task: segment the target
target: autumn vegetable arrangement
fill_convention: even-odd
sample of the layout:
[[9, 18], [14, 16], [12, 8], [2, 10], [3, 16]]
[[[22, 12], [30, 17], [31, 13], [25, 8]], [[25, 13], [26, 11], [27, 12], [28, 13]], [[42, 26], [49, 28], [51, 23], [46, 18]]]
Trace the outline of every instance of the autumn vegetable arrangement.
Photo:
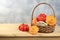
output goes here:
[[[19, 26], [19, 30], [25, 32], [27, 32], [33, 35], [37, 34], [38, 33], [50, 33], [54, 32], [55, 27], [57, 19], [56, 21], [56, 18], [55, 13], [53, 9], [51, 5], [47, 3], [40, 3], [33, 9], [32, 14], [31, 26], [27, 24], [24, 24], [24, 23], [20, 25]], [[52, 8], [53, 12], [53, 15], [46, 15], [45, 13], [41, 13], [35, 18], [33, 18], [33, 15], [36, 8], [40, 5], [42, 4], [45, 4], [49, 6], [51, 8]]]

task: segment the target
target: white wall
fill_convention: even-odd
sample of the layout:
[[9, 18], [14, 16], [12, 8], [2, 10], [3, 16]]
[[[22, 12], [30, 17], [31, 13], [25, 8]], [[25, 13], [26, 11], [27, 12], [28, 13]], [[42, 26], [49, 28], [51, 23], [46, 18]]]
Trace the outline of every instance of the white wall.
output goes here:
[[[31, 19], [31, 13], [34, 6], [40, 2], [46, 2], [52, 4], [55, 8], [57, 10], [55, 10], [58, 21], [58, 24], [60, 24], [59, 20], [60, 22], [60, 17], [59, 19], [60, 15], [59, 12], [60, 14], [60, 3], [59, 5], [60, 1], [58, 0], [44, 0], [46, 1], [42, 0], [0, 0], [0, 23], [21, 23], [25, 22], [26, 23], [30, 23]], [[34, 12], [36, 13], [43, 12], [47, 14], [51, 12], [46, 10], [50, 10], [46, 8], [48, 7], [41, 6], [40, 9], [38, 7], [37, 12]], [[35, 15], [36, 15], [37, 14], [35, 14]]]

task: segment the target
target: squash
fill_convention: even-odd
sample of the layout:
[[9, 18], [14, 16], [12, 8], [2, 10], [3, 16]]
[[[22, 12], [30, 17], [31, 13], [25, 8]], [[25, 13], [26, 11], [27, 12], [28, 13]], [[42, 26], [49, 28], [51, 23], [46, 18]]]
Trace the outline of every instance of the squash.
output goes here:
[[39, 23], [38, 21], [36, 25], [39, 26], [45, 26], [43, 27], [47, 26], [47, 23], [43, 22], [44, 21], [39, 21]]
[[29, 25], [27, 24], [22, 23], [24, 24], [20, 24], [18, 28], [20, 31], [28, 31], [29, 29]]
[[49, 16], [47, 16], [46, 19], [46, 23], [51, 26], [55, 25], [56, 23], [56, 17], [51, 15]]
[[36, 25], [37, 21], [37, 19], [35, 18], [33, 18], [32, 23], [32, 25]]
[[33, 35], [37, 34], [39, 30], [40, 29], [36, 26], [31, 26], [29, 29], [29, 33]]
[[41, 21], [45, 22], [46, 20], [46, 14], [44, 13], [43, 13], [39, 14], [39, 16], [37, 18], [38, 23], [40, 21]]

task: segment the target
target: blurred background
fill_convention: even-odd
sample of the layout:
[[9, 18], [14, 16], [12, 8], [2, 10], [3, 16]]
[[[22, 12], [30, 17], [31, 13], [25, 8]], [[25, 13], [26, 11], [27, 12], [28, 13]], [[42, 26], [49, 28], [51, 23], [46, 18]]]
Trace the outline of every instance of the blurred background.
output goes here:
[[[39, 3], [41, 2], [45, 2], [51, 4], [53, 7], [54, 8], [57, 20], [57, 25], [60, 25], [60, 17], [59, 19], [60, 15], [60, 0], [0, 0], [0, 23], [24, 23], [22, 22], [27, 23], [31, 23], [31, 16], [33, 8]], [[34, 14], [35, 16], [33, 17], [37, 17], [39, 13], [44, 13], [48, 15], [50, 15], [52, 12], [51, 8], [50, 8], [46, 5], [42, 5], [40, 6], [36, 9]]]

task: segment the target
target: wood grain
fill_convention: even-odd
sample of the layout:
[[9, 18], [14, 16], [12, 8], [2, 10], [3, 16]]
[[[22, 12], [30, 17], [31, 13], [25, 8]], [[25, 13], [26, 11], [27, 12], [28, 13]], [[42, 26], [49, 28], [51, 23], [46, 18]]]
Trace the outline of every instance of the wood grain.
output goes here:
[[60, 26], [56, 26], [55, 29], [56, 30], [52, 33], [37, 33], [36, 35], [32, 35], [27, 32], [23, 32], [18, 30], [18, 28], [20, 24], [15, 24], [17, 23], [13, 24], [14, 23], [10, 24], [0, 24], [0, 37], [60, 37]]

